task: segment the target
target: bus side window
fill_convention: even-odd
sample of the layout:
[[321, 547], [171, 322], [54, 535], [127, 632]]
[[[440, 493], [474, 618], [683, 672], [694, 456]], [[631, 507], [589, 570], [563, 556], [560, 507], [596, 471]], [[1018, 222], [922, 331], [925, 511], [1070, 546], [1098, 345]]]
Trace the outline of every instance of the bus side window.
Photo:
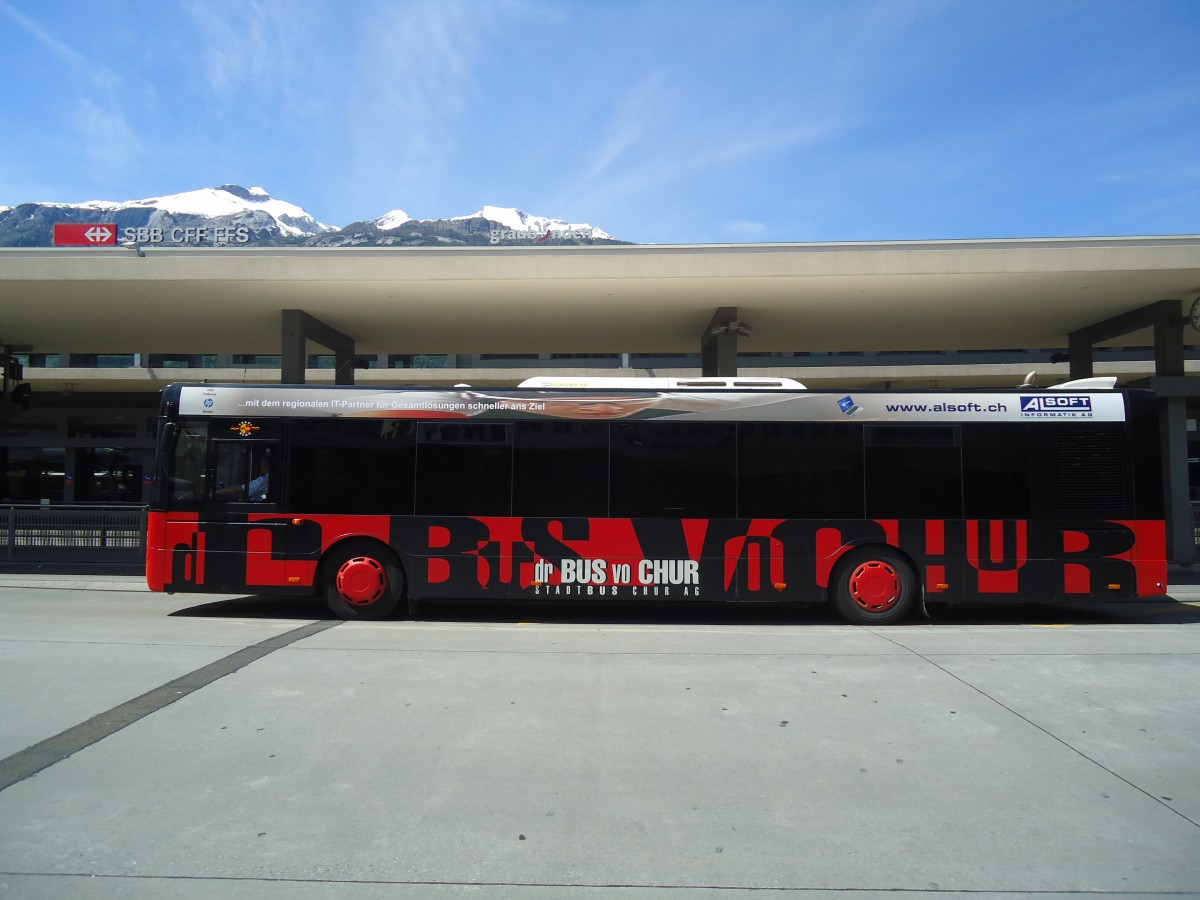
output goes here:
[[738, 428], [738, 516], [745, 518], [862, 518], [864, 488], [862, 426], [850, 423], [796, 422], [740, 422]]
[[650, 420], [615, 422], [610, 432], [611, 515], [617, 517], [720, 518], [736, 515], [736, 429], [734, 423], [714, 422], [667, 422]]
[[864, 442], [866, 515], [871, 518], [954, 519], [962, 517], [962, 471], [959, 430], [951, 426], [925, 425], [867, 425], [864, 431]]
[[1033, 465], [1030, 442], [1032, 426], [1027, 423], [1000, 424], [968, 423], [961, 427], [963, 468], [964, 514], [967, 519], [1029, 519], [1032, 514], [1032, 484], [1030, 475]]
[[604, 422], [522, 421], [515, 423], [513, 467], [513, 516], [544, 516], [603, 517], [608, 513], [608, 425]]
[[428, 422], [418, 424], [417, 440], [416, 513], [420, 515], [506, 516], [511, 514], [512, 457], [511, 424], [502, 423]]
[[278, 495], [278, 480], [270, 477], [271, 464], [279, 457], [276, 441], [231, 441], [221, 440], [213, 442], [211, 499], [221, 502], [275, 503]]
[[348, 419], [295, 419], [290, 427], [287, 498], [289, 509], [312, 513], [340, 513], [362, 515], [392, 515], [411, 514], [413, 510], [416, 424], [402, 420]]

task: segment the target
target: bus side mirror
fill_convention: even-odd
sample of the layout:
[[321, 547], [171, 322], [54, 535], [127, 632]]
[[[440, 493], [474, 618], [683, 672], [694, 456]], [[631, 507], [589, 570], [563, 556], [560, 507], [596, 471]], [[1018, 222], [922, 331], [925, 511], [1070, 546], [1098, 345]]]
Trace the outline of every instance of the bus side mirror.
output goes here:
[[177, 423], [173, 422], [168, 422], [163, 425], [162, 444], [161, 443], [163, 455], [175, 456], [179, 438], [179, 428]]

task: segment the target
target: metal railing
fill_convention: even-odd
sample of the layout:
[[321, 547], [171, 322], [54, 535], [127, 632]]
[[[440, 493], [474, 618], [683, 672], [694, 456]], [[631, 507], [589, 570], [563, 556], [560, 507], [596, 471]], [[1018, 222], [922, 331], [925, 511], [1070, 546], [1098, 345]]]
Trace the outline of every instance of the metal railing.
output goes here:
[[142, 563], [145, 557], [147, 512], [145, 507], [127, 506], [57, 506], [11, 505], [0, 507], [0, 562], [17, 563]]

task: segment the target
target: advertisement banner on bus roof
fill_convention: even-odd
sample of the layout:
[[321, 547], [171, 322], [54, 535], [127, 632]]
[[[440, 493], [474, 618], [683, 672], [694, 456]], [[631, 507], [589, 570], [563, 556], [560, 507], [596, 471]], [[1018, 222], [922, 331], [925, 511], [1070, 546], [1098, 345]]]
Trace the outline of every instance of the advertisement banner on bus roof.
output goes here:
[[540, 419], [551, 418], [605, 420], [669, 418], [676, 420], [715, 421], [738, 420], [896, 422], [983, 422], [1124, 421], [1124, 396], [1117, 391], [914, 392], [638, 391], [515, 390], [498, 388], [396, 389], [311, 387], [188, 385], [180, 387], [180, 415], [238, 417], [512, 419]]

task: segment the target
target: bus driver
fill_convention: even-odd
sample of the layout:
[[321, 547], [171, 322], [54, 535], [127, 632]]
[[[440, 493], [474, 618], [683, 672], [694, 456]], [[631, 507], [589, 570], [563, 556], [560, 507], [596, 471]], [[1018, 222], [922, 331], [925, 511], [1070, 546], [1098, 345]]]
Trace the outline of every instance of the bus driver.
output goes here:
[[261, 502], [266, 500], [269, 487], [269, 456], [264, 455], [261, 459], [260, 466], [260, 474], [246, 485], [236, 484], [220, 488], [216, 492], [216, 497], [224, 499], [240, 499], [250, 502]]

